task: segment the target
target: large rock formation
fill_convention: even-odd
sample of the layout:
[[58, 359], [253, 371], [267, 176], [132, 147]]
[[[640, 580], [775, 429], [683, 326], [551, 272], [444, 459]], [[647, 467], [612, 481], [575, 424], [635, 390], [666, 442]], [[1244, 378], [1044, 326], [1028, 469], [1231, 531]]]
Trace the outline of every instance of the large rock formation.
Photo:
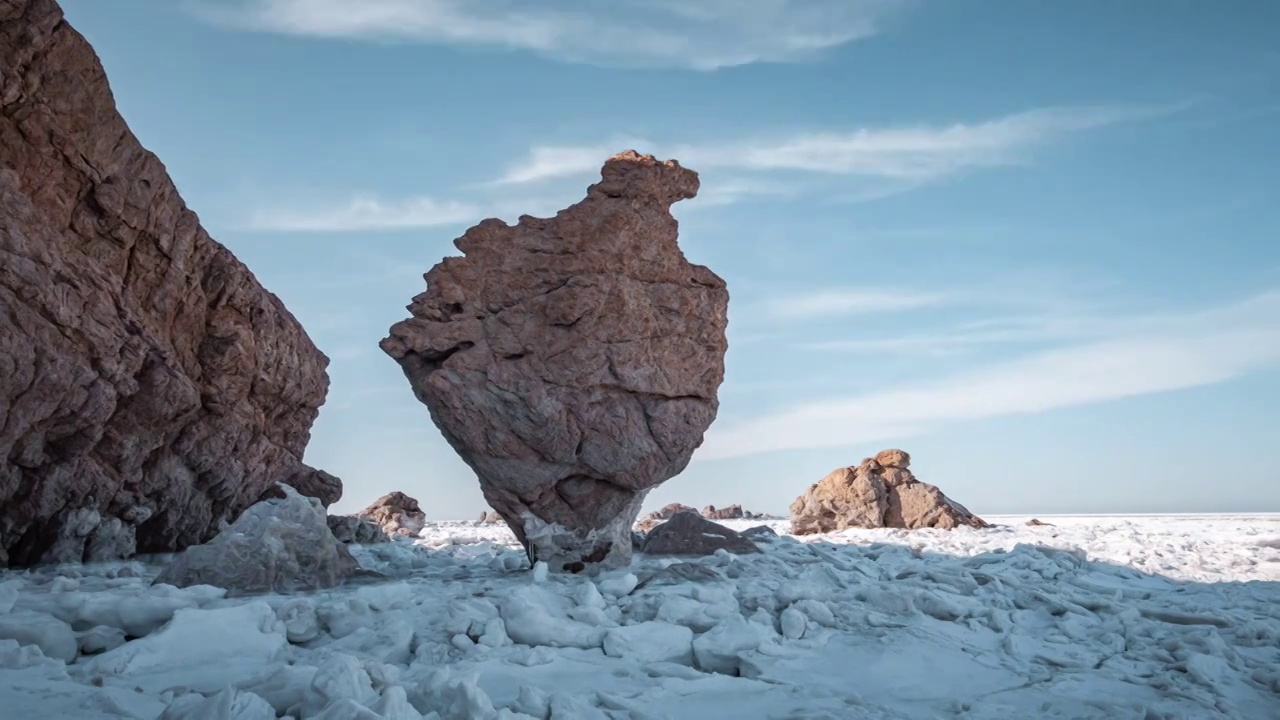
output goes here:
[[343, 543], [331, 533], [322, 504], [318, 499], [303, 496], [287, 486], [281, 486], [283, 497], [267, 499], [252, 506], [208, 543], [187, 548], [159, 573], [154, 583], [178, 586], [209, 585], [228, 589], [228, 596], [267, 592], [285, 592], [333, 588], [358, 570], [358, 565]]
[[413, 317], [395, 325], [381, 347], [396, 360], [448, 441], [478, 474], [486, 501], [504, 517], [532, 555], [556, 569], [578, 570], [595, 563], [614, 565], [630, 559], [630, 527], [648, 491], [683, 470], [717, 412], [717, 390], [723, 378], [728, 295], [724, 282], [707, 268], [688, 263], [677, 245], [677, 223], [670, 213], [672, 203], [696, 195], [698, 175], [673, 161], [662, 162], [630, 150], [610, 158], [584, 200], [546, 220], [522, 215], [515, 227], [495, 219], [485, 220], [455, 241], [465, 257], [449, 257], [426, 273], [427, 289], [408, 306]]
[[931, 528], [952, 529], [960, 526], [987, 527], [987, 523], [944, 495], [937, 487], [918, 481], [909, 470], [910, 456], [902, 450], [885, 450], [855, 466], [834, 471], [812, 486], [790, 506], [792, 532], [797, 535], [832, 532], [850, 528]]
[[288, 310], [225, 248], [212, 240], [183, 202], [160, 161], [140, 145], [117, 112], [105, 73], [90, 45], [66, 22], [54, 0], [1, 0], [0, 5], [0, 564], [26, 565], [46, 559], [100, 559], [133, 551], [171, 551], [211, 538], [223, 522], [234, 519], [278, 480], [296, 481], [331, 500], [340, 494], [340, 483], [302, 465], [300, 459], [327, 388], [326, 361]]

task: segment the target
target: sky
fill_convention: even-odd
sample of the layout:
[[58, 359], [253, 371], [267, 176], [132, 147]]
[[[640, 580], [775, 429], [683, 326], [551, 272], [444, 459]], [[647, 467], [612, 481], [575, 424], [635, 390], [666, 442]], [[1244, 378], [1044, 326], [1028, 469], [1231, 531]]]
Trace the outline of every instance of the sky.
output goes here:
[[719, 415], [687, 470], [650, 494], [648, 504], [728, 505], [777, 513], [824, 474], [891, 446], [911, 452], [915, 474], [980, 514], [1280, 511], [1280, 46], [1280, 2], [1254, 1], [793, 0], [61, 0], [69, 19], [102, 56], [121, 112], [143, 143], [160, 157], [205, 226], [285, 302], [330, 359], [331, 388], [305, 459], [342, 477], [346, 494], [335, 510], [352, 513], [392, 489], [415, 496], [432, 519], [472, 519], [485, 508], [474, 474], [447, 445], [394, 362], [376, 346], [425, 285], [421, 274], [455, 250], [451, 241], [484, 217], [548, 216], [581, 198], [607, 156], [629, 147], [679, 161], [702, 174], [701, 195], [674, 207], [686, 256], [725, 277], [731, 293], [728, 354]]

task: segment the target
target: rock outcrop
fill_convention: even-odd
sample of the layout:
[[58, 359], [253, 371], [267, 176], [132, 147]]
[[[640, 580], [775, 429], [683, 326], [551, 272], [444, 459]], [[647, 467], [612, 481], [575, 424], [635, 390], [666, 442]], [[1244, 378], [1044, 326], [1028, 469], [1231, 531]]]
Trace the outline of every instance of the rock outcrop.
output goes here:
[[931, 528], [951, 529], [961, 526], [980, 528], [989, 526], [984, 521], [944, 495], [937, 487], [917, 480], [909, 469], [910, 455], [897, 449], [883, 451], [855, 466], [834, 471], [812, 486], [790, 506], [792, 532], [797, 535], [832, 532], [849, 528]]
[[54, 0], [0, 0], [0, 564], [23, 566], [46, 560], [104, 559], [139, 551], [172, 551], [213, 538], [221, 524], [238, 516], [276, 482], [309, 475], [328, 499], [341, 494], [336, 478], [317, 475], [299, 462], [327, 390], [326, 359], [287, 310], [228, 250], [210, 238], [183, 202], [160, 160], [143, 148], [117, 112], [105, 73], [92, 48], [64, 19]]
[[425, 525], [425, 515], [421, 509], [417, 500], [399, 491], [395, 491], [381, 497], [363, 510], [355, 514], [355, 517], [366, 519], [380, 528], [387, 536], [394, 537], [399, 536], [416, 537]]
[[358, 565], [347, 549], [330, 531], [323, 506], [318, 499], [303, 496], [287, 486], [282, 486], [284, 497], [268, 499], [252, 506], [208, 543], [187, 548], [159, 573], [154, 583], [178, 586], [209, 585], [228, 589], [228, 596], [267, 592], [285, 592], [324, 589], [336, 586], [358, 570]]
[[391, 538], [375, 523], [365, 518], [351, 515], [328, 515], [327, 520], [327, 525], [336, 539], [343, 544], [372, 544], [389, 542]]
[[671, 503], [655, 511], [649, 513], [638, 521], [634, 527], [643, 531], [647, 531], [681, 512], [699, 512], [702, 517], [713, 520], [751, 519], [769, 519], [769, 515], [745, 511], [740, 504], [734, 504], [724, 508], [719, 508], [709, 505], [698, 511], [691, 507], [678, 503]]
[[760, 552], [752, 540], [728, 528], [708, 520], [693, 510], [678, 513], [649, 532], [643, 541], [642, 552], [652, 555], [710, 555], [721, 549], [738, 554]]
[[669, 206], [697, 194], [698, 175], [676, 163], [629, 151], [610, 158], [584, 200], [546, 220], [523, 215], [515, 227], [491, 218], [468, 230], [455, 244], [465, 256], [447, 258], [426, 273], [427, 289], [408, 306], [413, 317], [395, 325], [380, 346], [400, 364], [413, 389], [452, 446], [477, 473], [487, 503], [502, 515], [532, 556], [556, 570], [577, 571], [591, 565], [614, 566], [630, 559], [631, 526], [648, 491], [683, 470], [718, 412], [717, 390], [723, 379], [728, 295], [724, 282], [709, 269], [688, 263], [677, 244], [677, 225]]

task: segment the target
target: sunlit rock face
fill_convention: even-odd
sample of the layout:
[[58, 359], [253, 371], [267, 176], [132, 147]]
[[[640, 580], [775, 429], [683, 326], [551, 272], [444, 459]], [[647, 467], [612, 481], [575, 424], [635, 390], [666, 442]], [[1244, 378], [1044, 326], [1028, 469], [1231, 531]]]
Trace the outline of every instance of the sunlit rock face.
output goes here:
[[553, 569], [574, 571], [629, 562], [632, 526], [647, 492], [683, 470], [718, 412], [717, 391], [724, 377], [728, 294], [724, 281], [705, 267], [689, 263], [677, 245], [677, 223], [669, 211], [674, 202], [696, 196], [699, 176], [676, 163], [629, 151], [610, 158], [584, 200], [545, 220], [524, 215], [514, 227], [494, 218], [479, 223], [455, 242], [465, 256], [447, 258], [426, 273], [427, 289], [408, 306], [412, 317], [395, 325], [381, 347], [401, 365], [414, 390], [453, 447], [476, 472], [488, 503], [506, 520], [534, 558], [546, 561]]

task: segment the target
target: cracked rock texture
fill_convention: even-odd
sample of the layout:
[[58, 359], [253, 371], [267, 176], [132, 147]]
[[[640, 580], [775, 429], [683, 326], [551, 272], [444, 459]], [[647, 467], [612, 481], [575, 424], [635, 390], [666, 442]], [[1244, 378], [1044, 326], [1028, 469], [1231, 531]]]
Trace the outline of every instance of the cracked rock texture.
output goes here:
[[381, 497], [369, 506], [353, 516], [368, 520], [380, 528], [389, 537], [401, 536], [416, 537], [424, 527], [426, 518], [417, 500], [399, 491], [395, 491]]
[[927, 528], [952, 529], [962, 526], [979, 528], [988, 527], [987, 523], [944, 495], [936, 486], [919, 481], [909, 470], [910, 456], [902, 450], [891, 449], [880, 452], [873, 458], [864, 459], [860, 465], [836, 470], [826, 476], [794, 501], [790, 508], [793, 533], [798, 535], [833, 532], [849, 528], [895, 528], [910, 529]]
[[291, 481], [331, 502], [342, 492], [339, 481], [299, 462], [327, 390], [326, 359], [292, 316], [227, 249], [211, 239], [182, 200], [161, 162], [141, 146], [116, 110], [106, 76], [91, 46], [67, 23], [54, 0], [0, 0], [0, 564], [27, 565], [42, 561], [99, 560], [143, 551], [172, 551], [210, 539], [279, 480]]
[[670, 213], [672, 203], [696, 196], [698, 174], [675, 163], [628, 151], [610, 158], [584, 200], [545, 220], [522, 215], [515, 227], [491, 218], [470, 229], [455, 243], [465, 256], [447, 258], [426, 273], [427, 289], [408, 305], [412, 317], [393, 326], [381, 348], [399, 362], [414, 391], [452, 446], [477, 473], [487, 503], [501, 514], [535, 559], [545, 560], [552, 569], [573, 571], [628, 562], [631, 551], [631, 526], [648, 491], [683, 470], [718, 411], [717, 390], [723, 379], [728, 296], [725, 282], [707, 268], [689, 263], [677, 245], [677, 223]]

